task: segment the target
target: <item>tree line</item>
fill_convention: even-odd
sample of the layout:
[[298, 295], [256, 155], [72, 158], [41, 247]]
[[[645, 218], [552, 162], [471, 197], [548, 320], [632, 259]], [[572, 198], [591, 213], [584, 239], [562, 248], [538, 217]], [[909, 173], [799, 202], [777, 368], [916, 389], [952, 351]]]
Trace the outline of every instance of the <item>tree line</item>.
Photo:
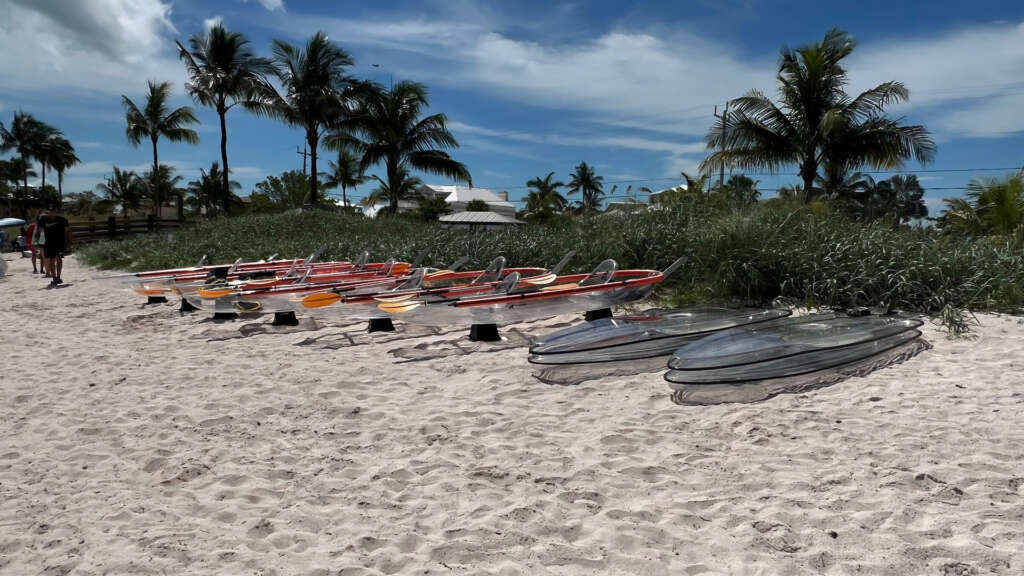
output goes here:
[[[38, 119], [32, 115], [19, 110], [14, 112], [10, 125], [0, 122], [0, 152], [14, 152], [14, 158], [0, 161], [0, 196], [6, 201], [8, 213], [15, 213], [16, 203], [21, 215], [27, 217], [29, 206], [38, 206], [60, 201], [63, 194], [63, 180], [65, 171], [80, 162], [73, 145], [59, 129]], [[46, 185], [47, 170], [53, 170], [57, 175], [57, 188]], [[36, 190], [30, 189], [27, 179], [41, 176], [41, 186]], [[40, 173], [36, 172], [31, 165], [34, 160], [40, 164]]]
[[[320, 31], [300, 47], [274, 39], [269, 58], [257, 56], [244, 36], [218, 24], [190, 39], [188, 48], [178, 42], [179, 55], [189, 76], [185, 89], [196, 103], [216, 110], [220, 127], [219, 184], [210, 179], [223, 214], [231, 214], [232, 206], [226, 115], [236, 106], [260, 116], [276, 120], [302, 131], [309, 150], [310, 166], [307, 195], [301, 200], [303, 205], [317, 205], [323, 202], [318, 164], [320, 146], [338, 153], [322, 185], [341, 188], [343, 205], [348, 205], [347, 190], [366, 181], [365, 171], [380, 163], [385, 173], [371, 176], [381, 184], [382, 196], [388, 200], [393, 211], [413, 169], [471, 183], [470, 171], [448, 154], [459, 145], [448, 129], [445, 114], [424, 115], [428, 102], [427, 90], [422, 84], [405, 81], [388, 88], [350, 75], [347, 70], [355, 63], [349, 54]], [[170, 84], [151, 82], [143, 108], [124, 95], [128, 141], [137, 146], [147, 139], [153, 147], [153, 176], [158, 172], [158, 139], [196, 143], [199, 137], [189, 126], [198, 123], [190, 107], [167, 110]], [[268, 179], [264, 187], [268, 193], [280, 185]], [[159, 205], [159, 186], [154, 184], [155, 203]]]

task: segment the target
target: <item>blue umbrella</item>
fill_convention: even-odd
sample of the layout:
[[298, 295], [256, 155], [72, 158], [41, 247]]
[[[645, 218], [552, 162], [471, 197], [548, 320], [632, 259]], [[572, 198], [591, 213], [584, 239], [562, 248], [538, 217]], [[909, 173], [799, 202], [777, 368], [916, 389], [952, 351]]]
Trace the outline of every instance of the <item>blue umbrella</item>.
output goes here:
[[0, 218], [0, 227], [18, 226], [23, 225], [27, 222], [21, 219], [13, 218]]

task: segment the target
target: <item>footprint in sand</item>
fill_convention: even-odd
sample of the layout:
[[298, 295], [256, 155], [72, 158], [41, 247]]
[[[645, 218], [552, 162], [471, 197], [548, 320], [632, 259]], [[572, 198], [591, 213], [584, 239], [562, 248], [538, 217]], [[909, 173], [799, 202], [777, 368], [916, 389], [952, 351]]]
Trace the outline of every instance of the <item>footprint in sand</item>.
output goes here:
[[246, 532], [247, 536], [254, 539], [261, 539], [265, 538], [274, 532], [275, 528], [269, 519], [261, 519]]

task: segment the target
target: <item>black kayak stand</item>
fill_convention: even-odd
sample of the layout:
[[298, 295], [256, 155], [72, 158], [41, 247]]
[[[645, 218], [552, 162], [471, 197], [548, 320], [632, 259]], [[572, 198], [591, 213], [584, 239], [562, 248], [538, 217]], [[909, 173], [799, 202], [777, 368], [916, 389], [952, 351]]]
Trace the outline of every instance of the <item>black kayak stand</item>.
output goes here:
[[183, 297], [180, 304], [179, 312], [184, 313], [193, 312], [199, 310], [199, 308], [191, 304], [187, 299]]
[[501, 340], [496, 324], [472, 324], [470, 332], [470, 340], [476, 342], [492, 342]]
[[299, 322], [294, 311], [290, 311], [286, 312], [275, 312], [272, 324], [274, 326], [295, 326], [299, 324]]
[[238, 318], [238, 314], [233, 312], [216, 312], [213, 316], [212, 320], [217, 321], [234, 320]]
[[166, 297], [162, 296], [148, 296], [147, 300], [147, 304], [155, 304], [166, 303], [167, 301]]
[[585, 321], [589, 322], [601, 319], [608, 318], [612, 318], [612, 312], [610, 308], [604, 308], [599, 310], [587, 311], [585, 314]]
[[396, 330], [390, 317], [388, 318], [371, 318], [368, 323], [368, 333], [379, 332], [392, 332]]

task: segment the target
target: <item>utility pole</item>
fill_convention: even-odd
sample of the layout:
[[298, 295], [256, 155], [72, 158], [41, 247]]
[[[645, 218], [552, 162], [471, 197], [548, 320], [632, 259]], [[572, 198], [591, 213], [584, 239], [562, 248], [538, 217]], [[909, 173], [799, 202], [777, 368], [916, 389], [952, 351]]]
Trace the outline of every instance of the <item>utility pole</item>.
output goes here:
[[[724, 152], [725, 148], [725, 140], [727, 129], [727, 118], [729, 105], [729, 101], [726, 101], [723, 113], [721, 116], [717, 112], [717, 105], [715, 106], [714, 113], [714, 117], [722, 120], [722, 139], [720, 151]], [[720, 167], [720, 178], [719, 187], [720, 189], [724, 188], [724, 160]]]
[[303, 158], [303, 173], [306, 174], [306, 159], [310, 154], [304, 146], [301, 150], [297, 147], [296, 152], [299, 156], [300, 154]]

